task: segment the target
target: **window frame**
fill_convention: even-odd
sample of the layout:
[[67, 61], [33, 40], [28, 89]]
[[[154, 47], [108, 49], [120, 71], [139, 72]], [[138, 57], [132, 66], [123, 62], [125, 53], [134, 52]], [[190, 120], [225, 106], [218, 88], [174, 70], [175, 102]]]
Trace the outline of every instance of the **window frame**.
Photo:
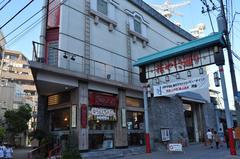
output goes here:
[[97, 0], [97, 11], [105, 15], [106, 16], [108, 16], [108, 2], [105, 0]]
[[[136, 15], [135, 14], [133, 21], [133, 27], [135, 28], [133, 28], [135, 32], [140, 33], [138, 34], [142, 34], [142, 25], [141, 27], [142, 23], [142, 20], [140, 16]], [[138, 26], [138, 28], [136, 24], [140, 25]]]

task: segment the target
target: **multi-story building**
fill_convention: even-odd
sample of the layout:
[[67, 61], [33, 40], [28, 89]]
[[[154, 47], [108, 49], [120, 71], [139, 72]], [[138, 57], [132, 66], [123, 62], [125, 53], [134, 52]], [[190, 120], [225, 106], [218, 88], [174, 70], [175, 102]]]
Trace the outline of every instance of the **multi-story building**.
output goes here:
[[[46, 6], [49, 2], [49, 13], [48, 20], [43, 21], [42, 28], [41, 43], [34, 43], [34, 57], [30, 64], [38, 90], [38, 128], [53, 133], [55, 137], [55, 142], [63, 142], [69, 138], [70, 134], [74, 136], [80, 150], [127, 147], [127, 146], [144, 144], [144, 115], [142, 87], [139, 81], [139, 69], [133, 66], [137, 58], [157, 52], [193, 40], [193, 36], [171, 22], [141, 0], [86, 0], [56, 1], [46, 1]], [[212, 109], [209, 103], [210, 99], [208, 89], [204, 89], [195, 93], [187, 93], [171, 98], [158, 98], [150, 105], [150, 127], [152, 142], [160, 141], [161, 129], [170, 128], [171, 140], [176, 141], [179, 136], [183, 136], [193, 142], [200, 142], [199, 138], [204, 138], [204, 132], [206, 128], [213, 127], [215, 123], [210, 121]], [[199, 75], [198, 70], [193, 70], [192, 75]], [[176, 76], [171, 76], [169, 80], [175, 80]], [[188, 77], [182, 73], [181, 77]], [[201, 74], [205, 73], [202, 68]]]
[[[3, 123], [4, 121], [4, 112], [7, 110], [17, 109], [20, 105], [27, 104], [29, 104], [32, 109], [33, 114], [33, 118], [29, 121], [29, 131], [33, 131], [35, 129], [36, 125], [36, 114], [35, 116], [37, 109], [37, 99], [36, 88], [33, 81], [33, 78], [29, 64], [27, 59], [21, 52], [10, 50], [5, 49], [1, 54], [2, 59], [0, 60], [1, 66], [1, 75], [0, 80], [1, 78], [0, 94], [1, 116]], [[25, 141], [25, 137], [21, 136], [19, 139], [19, 144], [24, 145], [26, 145]]]

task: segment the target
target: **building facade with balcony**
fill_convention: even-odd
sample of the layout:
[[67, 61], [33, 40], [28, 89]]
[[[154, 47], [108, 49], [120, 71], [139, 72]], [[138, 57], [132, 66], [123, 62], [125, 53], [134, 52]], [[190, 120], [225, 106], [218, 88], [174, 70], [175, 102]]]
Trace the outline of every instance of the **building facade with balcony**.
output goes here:
[[[87, 0], [53, 1], [46, 1], [49, 14], [47, 20], [43, 20], [42, 28], [41, 43], [33, 42], [33, 60], [30, 64], [34, 77], [39, 95], [38, 102], [38, 128], [48, 131], [54, 134], [56, 143], [63, 143], [67, 141], [71, 133], [75, 137], [79, 150], [104, 149], [125, 147], [133, 145], [144, 145], [144, 112], [143, 103], [142, 86], [139, 81], [139, 71], [137, 67], [133, 67], [134, 62], [140, 57], [181, 44], [194, 39], [192, 35], [177, 26], [165, 18], [151, 7], [141, 0]], [[153, 134], [153, 139], [160, 137], [160, 128], [173, 127], [173, 141], [182, 133], [187, 137], [187, 129], [183, 111], [183, 97], [186, 102], [186, 110], [192, 110], [188, 104], [199, 100], [189, 100], [188, 96], [182, 96], [167, 100], [159, 98], [157, 102], [152, 102], [151, 105], [156, 105], [155, 109], [160, 109], [161, 101], [166, 101], [162, 108], [167, 112], [173, 109], [172, 116], [167, 125], [162, 126], [153, 122], [151, 123], [159, 125], [155, 129], [153, 124], [151, 127]], [[202, 90], [203, 100], [209, 101], [208, 90]], [[173, 115], [182, 110], [179, 116], [180, 124], [173, 124], [176, 120]], [[189, 113], [190, 123], [192, 127], [193, 114]], [[156, 121], [161, 118], [152, 111]], [[193, 75], [198, 74], [198, 70], [193, 70]], [[177, 109], [175, 108], [176, 102], [179, 102]], [[198, 101], [196, 105], [204, 104]], [[175, 80], [174, 76], [169, 80]], [[203, 123], [207, 122], [204, 117]], [[171, 107], [166, 108], [170, 103]]]
[[[0, 54], [2, 58], [0, 60], [1, 65], [0, 84], [0, 97], [1, 117], [3, 124], [4, 122], [4, 114], [6, 110], [18, 109], [18, 107], [24, 104], [28, 104], [32, 108], [32, 112], [33, 116], [30, 120], [29, 123], [29, 131], [31, 131], [35, 130], [36, 126], [36, 114], [35, 116], [37, 109], [37, 94], [36, 87], [35, 87], [31, 70], [29, 67], [28, 59], [20, 52], [19, 51], [9, 50], [5, 49], [3, 53], [2, 51]], [[26, 143], [26, 138], [27, 137], [22, 134], [20, 134], [20, 136], [16, 138], [16, 143], [20, 145], [26, 146], [28, 143]]]

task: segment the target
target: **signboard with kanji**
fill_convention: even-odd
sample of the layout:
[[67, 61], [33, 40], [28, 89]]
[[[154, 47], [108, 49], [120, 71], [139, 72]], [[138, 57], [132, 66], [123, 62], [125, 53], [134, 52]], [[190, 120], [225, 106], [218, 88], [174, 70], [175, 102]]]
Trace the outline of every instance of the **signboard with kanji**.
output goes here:
[[213, 48], [207, 48], [209, 49], [205, 49], [198, 51], [197, 51], [183, 55], [181, 55], [160, 61], [147, 65], [146, 66], [146, 79], [150, 79], [162, 76], [179, 72], [192, 69], [209, 65], [215, 63], [214, 56]]

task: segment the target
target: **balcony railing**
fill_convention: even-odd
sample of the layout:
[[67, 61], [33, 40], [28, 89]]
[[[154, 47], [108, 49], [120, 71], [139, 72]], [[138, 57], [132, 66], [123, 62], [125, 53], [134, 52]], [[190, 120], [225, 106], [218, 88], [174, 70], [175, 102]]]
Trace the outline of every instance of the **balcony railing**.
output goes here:
[[[62, 68], [73, 71], [90, 75], [107, 79], [108, 80], [113, 80], [127, 84], [131, 84], [136, 86], [140, 86], [139, 78], [139, 74], [135, 72], [116, 66], [92, 59], [88, 58], [85, 57], [77, 54], [53, 47], [49, 47], [49, 45], [46, 49], [45, 45], [37, 42], [33, 42], [33, 61], [35, 61]], [[48, 52], [48, 58], [46, 59], [40, 58], [40, 51], [41, 51], [44, 50]], [[126, 57], [126, 61], [123, 65], [127, 66], [127, 61], [128, 59]]]

